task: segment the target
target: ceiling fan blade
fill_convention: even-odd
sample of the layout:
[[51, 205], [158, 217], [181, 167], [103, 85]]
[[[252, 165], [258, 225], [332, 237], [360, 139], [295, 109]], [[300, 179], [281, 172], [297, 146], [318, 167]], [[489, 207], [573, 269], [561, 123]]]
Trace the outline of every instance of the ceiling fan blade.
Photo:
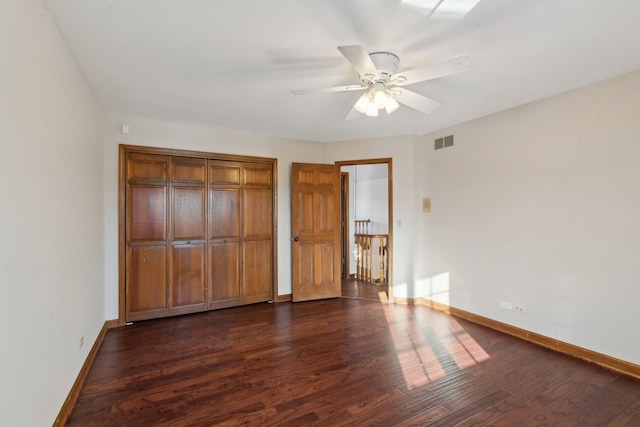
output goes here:
[[[472, 69], [473, 65], [468, 55], [461, 55], [450, 59], [421, 68], [409, 70], [395, 74], [392, 79], [393, 84], [397, 86], [402, 86], [446, 76], [458, 73]], [[400, 77], [398, 81], [394, 80]]]
[[364, 47], [359, 45], [355, 45], [351, 46], [339, 46], [338, 49], [352, 66], [361, 76], [365, 76], [369, 75], [376, 79], [380, 78], [379, 73]]
[[424, 96], [403, 88], [394, 88], [393, 91], [395, 95], [395, 98], [398, 102], [425, 114], [429, 114], [435, 110], [440, 106], [440, 103]]
[[321, 93], [342, 92], [357, 91], [364, 90], [368, 88], [368, 86], [360, 85], [349, 85], [345, 86], [342, 86], [325, 88], [309, 89], [295, 90], [291, 90], [291, 93], [295, 95], [308, 94]]

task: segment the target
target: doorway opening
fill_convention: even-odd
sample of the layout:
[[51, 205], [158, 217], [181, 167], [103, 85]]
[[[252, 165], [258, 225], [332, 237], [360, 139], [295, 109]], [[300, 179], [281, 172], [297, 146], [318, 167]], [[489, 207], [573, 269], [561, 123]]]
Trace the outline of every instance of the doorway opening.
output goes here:
[[393, 242], [392, 175], [392, 158], [336, 162], [341, 171], [341, 213], [342, 259], [341, 266], [342, 288], [342, 297], [392, 301], [392, 246]]

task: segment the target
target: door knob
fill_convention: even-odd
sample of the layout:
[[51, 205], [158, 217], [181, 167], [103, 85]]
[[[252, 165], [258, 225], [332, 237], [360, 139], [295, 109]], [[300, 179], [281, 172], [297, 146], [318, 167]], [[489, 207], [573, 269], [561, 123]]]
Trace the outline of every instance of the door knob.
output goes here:
[[295, 237], [290, 240], [295, 241], [297, 241], [295, 242], [299, 241], [299, 237], [297, 236]]

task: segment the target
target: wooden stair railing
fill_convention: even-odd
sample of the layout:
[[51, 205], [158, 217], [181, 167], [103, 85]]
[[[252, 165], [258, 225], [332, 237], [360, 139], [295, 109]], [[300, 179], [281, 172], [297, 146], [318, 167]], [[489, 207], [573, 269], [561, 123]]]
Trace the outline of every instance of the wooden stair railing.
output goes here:
[[368, 231], [370, 220], [355, 220], [355, 264], [355, 278], [359, 280], [375, 283], [387, 283], [388, 275], [388, 234], [369, 234]]
[[355, 220], [355, 234], [368, 234], [368, 228], [371, 221], [370, 219], [365, 219], [367, 220]]

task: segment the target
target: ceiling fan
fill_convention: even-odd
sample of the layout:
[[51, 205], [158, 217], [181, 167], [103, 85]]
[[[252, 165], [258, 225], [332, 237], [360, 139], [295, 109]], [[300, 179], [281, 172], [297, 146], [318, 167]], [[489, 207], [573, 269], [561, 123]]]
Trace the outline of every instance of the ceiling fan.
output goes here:
[[358, 73], [360, 78], [360, 84], [325, 88], [300, 90], [291, 90], [294, 95], [333, 92], [365, 91], [345, 118], [347, 120], [354, 119], [362, 113], [368, 116], [378, 116], [378, 111], [384, 109], [389, 115], [402, 104], [428, 115], [440, 106], [438, 102], [417, 93], [404, 88], [404, 86], [420, 82], [450, 75], [469, 70], [473, 67], [468, 55], [462, 55], [421, 68], [397, 72], [399, 61], [398, 55], [388, 52], [379, 52], [369, 53], [360, 45], [337, 47], [341, 53]]

